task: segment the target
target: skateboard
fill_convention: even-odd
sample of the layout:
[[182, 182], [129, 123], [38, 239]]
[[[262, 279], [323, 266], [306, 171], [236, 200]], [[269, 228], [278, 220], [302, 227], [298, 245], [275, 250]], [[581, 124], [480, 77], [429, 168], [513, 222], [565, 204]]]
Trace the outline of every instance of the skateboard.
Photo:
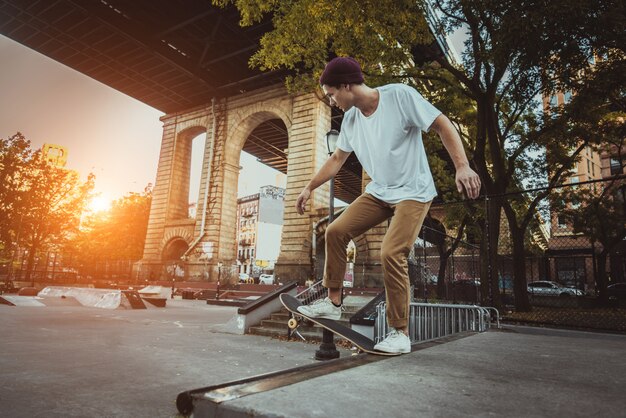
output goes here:
[[281, 302], [292, 315], [288, 323], [289, 328], [293, 331], [298, 327], [299, 322], [299, 318], [304, 318], [322, 327], [347, 340], [354, 344], [361, 351], [371, 354], [387, 356], [395, 356], [401, 353], [388, 353], [374, 350], [375, 342], [363, 335], [352, 329], [340, 324], [336, 321], [330, 319], [312, 318], [301, 313], [296, 309], [303, 304], [298, 299], [291, 295], [283, 293], [280, 297]]

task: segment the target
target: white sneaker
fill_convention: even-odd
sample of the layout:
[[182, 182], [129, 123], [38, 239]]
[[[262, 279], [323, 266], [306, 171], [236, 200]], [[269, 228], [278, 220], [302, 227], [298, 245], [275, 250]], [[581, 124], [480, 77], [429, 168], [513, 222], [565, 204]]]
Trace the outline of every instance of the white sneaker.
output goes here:
[[402, 332], [397, 330], [392, 327], [390, 332], [389, 332], [384, 340], [374, 346], [374, 350], [390, 353], [407, 353], [411, 352], [411, 342], [408, 336]]
[[297, 310], [304, 315], [313, 318], [329, 319], [334, 320], [338, 320], [341, 318], [342, 310], [341, 306], [338, 307], [333, 304], [329, 297], [323, 299], [319, 299], [308, 305], [299, 306]]

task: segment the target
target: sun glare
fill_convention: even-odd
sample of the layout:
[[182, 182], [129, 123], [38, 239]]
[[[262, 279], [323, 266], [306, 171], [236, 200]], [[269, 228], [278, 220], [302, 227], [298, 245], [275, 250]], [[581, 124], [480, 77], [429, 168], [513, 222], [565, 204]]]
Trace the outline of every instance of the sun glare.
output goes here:
[[110, 207], [111, 206], [110, 201], [109, 201], [105, 198], [101, 196], [96, 196], [91, 199], [91, 200], [89, 204], [89, 208], [93, 213], [107, 211]]

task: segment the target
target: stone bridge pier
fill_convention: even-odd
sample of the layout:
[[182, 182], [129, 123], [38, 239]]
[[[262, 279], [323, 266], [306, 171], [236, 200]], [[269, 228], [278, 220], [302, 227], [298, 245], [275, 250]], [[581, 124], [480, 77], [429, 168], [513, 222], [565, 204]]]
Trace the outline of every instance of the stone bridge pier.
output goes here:
[[[185, 271], [178, 279], [193, 280], [227, 281], [235, 279], [237, 250], [236, 219], [240, 155], [246, 141], [254, 129], [263, 123], [272, 120], [283, 124], [288, 136], [288, 149], [284, 150], [287, 160], [287, 183], [283, 229], [279, 255], [274, 273], [283, 280], [298, 280], [302, 282], [310, 277], [312, 265], [312, 226], [328, 204], [329, 192], [328, 184], [316, 190], [311, 197], [309, 216], [300, 216], [295, 211], [295, 201], [302, 188], [327, 159], [325, 135], [330, 128], [331, 109], [314, 94], [290, 95], [283, 86], [276, 86], [231, 97], [214, 99], [211, 103], [182, 112], [163, 116], [163, 135], [143, 257], [135, 266], [136, 274], [143, 278], [171, 278], [175, 262]], [[191, 219], [188, 214], [188, 203], [192, 140], [202, 133], [206, 134], [196, 215]]]

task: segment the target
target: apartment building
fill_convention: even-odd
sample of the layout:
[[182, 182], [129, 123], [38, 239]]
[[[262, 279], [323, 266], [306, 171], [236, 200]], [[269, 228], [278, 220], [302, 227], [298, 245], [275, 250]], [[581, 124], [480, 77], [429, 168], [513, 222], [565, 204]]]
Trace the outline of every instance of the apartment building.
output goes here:
[[240, 198], [237, 205], [237, 264], [239, 273], [245, 273], [256, 278], [262, 271], [272, 271], [279, 254], [283, 222], [285, 189], [274, 186], [262, 186], [258, 193]]

